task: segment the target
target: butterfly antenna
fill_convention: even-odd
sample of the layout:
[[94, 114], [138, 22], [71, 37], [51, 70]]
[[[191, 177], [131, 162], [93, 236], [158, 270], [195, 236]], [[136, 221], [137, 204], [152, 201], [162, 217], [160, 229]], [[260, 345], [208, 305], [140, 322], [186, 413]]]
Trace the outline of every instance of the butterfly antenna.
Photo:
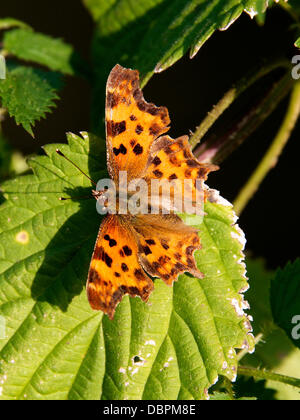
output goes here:
[[93, 180], [84, 172], [72, 161], [67, 157], [58, 149], [56, 149], [56, 153], [61, 156], [63, 157], [75, 167], [85, 176], [95, 185], [97, 185], [95, 181]]
[[73, 200], [90, 199], [93, 198], [91, 197], [93, 196], [83, 196], [79, 197], [59, 197], [59, 199], [60, 201]]

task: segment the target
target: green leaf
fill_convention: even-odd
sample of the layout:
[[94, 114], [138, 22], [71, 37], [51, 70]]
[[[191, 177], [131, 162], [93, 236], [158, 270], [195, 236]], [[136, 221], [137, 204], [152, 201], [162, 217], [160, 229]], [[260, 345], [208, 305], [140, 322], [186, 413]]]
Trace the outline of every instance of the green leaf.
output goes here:
[[266, 11], [268, 7], [269, 3], [269, 0], [257, 0], [256, 4], [257, 16], [257, 22], [261, 25], [263, 25], [265, 22], [266, 15]]
[[271, 303], [272, 311], [275, 323], [283, 329], [296, 347], [300, 348], [300, 259], [298, 259], [293, 263], [288, 263], [284, 269], [279, 269], [276, 274], [271, 284]]
[[24, 29], [16, 29], [5, 33], [3, 41], [3, 44], [5, 51], [20, 59], [40, 64], [47, 67], [52, 70], [66, 74], [73, 75], [76, 73], [80, 73], [84, 65], [72, 46], [59, 39], [55, 39], [46, 35]]
[[25, 28], [29, 30], [30, 28], [31, 27], [27, 24], [23, 22], [13, 18], [9, 18], [1, 18], [0, 21], [0, 30], [4, 30], [9, 29], [13, 27], [16, 27]]
[[246, 10], [253, 18], [258, 12], [257, 0], [174, 0], [170, 2], [162, 0], [141, 0], [133, 4], [131, 0], [84, 0], [85, 5], [90, 11], [97, 25], [93, 45], [94, 64], [97, 77], [95, 96], [95, 125], [99, 120], [100, 109], [99, 98], [103, 96], [105, 83], [108, 73], [116, 63], [140, 70], [143, 86], [155, 72], [159, 72], [168, 68], [178, 60], [189, 50], [191, 58], [195, 56], [199, 50], [217, 29], [225, 30]]
[[299, 37], [295, 43], [295, 46], [298, 48], [300, 48], [300, 39]]
[[[237, 372], [236, 348], [254, 349], [250, 323], [242, 309], [247, 307], [240, 292], [248, 289], [244, 266], [242, 262], [243, 235], [236, 225], [232, 207], [216, 195], [215, 203], [206, 203], [204, 222], [198, 225], [203, 247], [196, 255], [197, 266], [206, 276], [201, 280], [183, 274], [173, 287], [168, 287], [159, 279], [155, 279], [155, 289], [148, 304], [126, 296], [117, 308], [114, 322], [101, 313], [92, 311], [86, 298], [85, 285], [89, 264], [101, 218], [96, 211], [94, 200], [72, 201], [58, 201], [59, 196], [87, 195], [91, 189], [90, 181], [55, 152], [57, 145], [48, 145], [45, 149], [48, 156], [36, 157], [30, 162], [35, 174], [6, 182], [2, 188], [7, 201], [0, 207], [0, 222], [2, 229], [0, 236], [0, 314], [6, 321], [6, 339], [0, 342], [0, 388], [3, 399], [206, 399], [209, 387], [222, 375], [234, 380]], [[69, 145], [59, 145], [60, 149], [84, 171], [96, 180], [107, 176], [105, 168], [106, 155], [103, 141], [84, 133], [82, 138], [69, 133]]]
[[20, 66], [14, 67], [7, 71], [6, 79], [0, 81], [0, 97], [2, 101], [2, 107], [6, 108], [10, 116], [14, 117], [17, 124], [21, 124], [33, 137], [32, 127], [36, 122], [45, 117], [46, 113], [51, 111], [52, 108], [56, 106], [55, 101], [58, 97], [56, 92], [62, 85], [60, 75], [52, 72], [47, 72], [29, 67]]
[[[253, 16], [266, 10], [268, 0], [189, 0], [184, 2], [176, 0], [171, 3], [160, 0], [142, 0], [133, 9], [129, 0], [83, 0], [98, 25], [96, 42], [101, 44], [101, 38], [109, 43], [99, 47], [101, 56], [110, 49], [115, 59], [128, 60], [142, 71], [144, 78], [148, 79], [155, 69], [159, 71], [164, 70], [175, 62], [190, 48], [192, 58], [200, 48], [217, 29], [226, 29], [239, 17], [244, 10]], [[110, 44], [117, 41], [112, 51]], [[133, 44], [128, 43], [129, 39], [134, 40]]]

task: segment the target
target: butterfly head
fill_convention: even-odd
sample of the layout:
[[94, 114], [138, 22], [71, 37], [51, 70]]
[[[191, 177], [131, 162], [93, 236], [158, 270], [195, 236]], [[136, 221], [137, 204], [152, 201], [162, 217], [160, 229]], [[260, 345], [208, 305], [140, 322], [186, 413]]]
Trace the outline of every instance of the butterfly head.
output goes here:
[[107, 190], [92, 190], [92, 195], [96, 200], [98, 203], [104, 207], [107, 207], [108, 205], [108, 201]]

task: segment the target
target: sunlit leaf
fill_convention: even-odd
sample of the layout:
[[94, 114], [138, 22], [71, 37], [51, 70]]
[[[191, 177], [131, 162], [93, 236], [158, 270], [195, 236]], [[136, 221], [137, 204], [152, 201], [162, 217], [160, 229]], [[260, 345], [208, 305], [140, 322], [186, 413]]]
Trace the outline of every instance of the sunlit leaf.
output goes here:
[[[208, 397], [208, 388], [222, 375], [234, 380], [237, 372], [236, 348], [253, 348], [250, 323], [243, 310], [247, 307], [240, 293], [248, 287], [242, 262], [244, 241], [242, 233], [235, 224], [235, 219], [231, 205], [219, 199], [214, 203], [206, 203], [204, 222], [198, 225], [203, 247], [196, 255], [197, 266], [206, 276], [201, 280], [183, 274], [173, 287], [168, 287], [159, 279], [155, 280], [155, 289], [147, 305], [138, 298], [125, 297], [117, 308], [114, 321], [110, 321], [106, 315], [91, 310], [86, 297], [85, 284], [90, 260], [101, 218], [96, 211], [94, 200], [72, 201], [58, 201], [59, 196], [89, 195], [91, 187], [90, 182], [70, 164], [55, 153], [57, 145], [48, 145], [45, 149], [48, 156], [35, 158], [30, 162], [35, 174], [22, 177], [6, 182], [2, 187], [7, 200], [0, 208], [0, 313], [6, 322], [6, 339], [0, 341], [0, 370], [1, 398], [7, 399], [203, 399]], [[107, 176], [104, 170], [106, 158], [103, 141], [84, 133], [83, 138], [69, 134], [69, 145], [59, 145], [63, 152], [95, 180]]]
[[73, 75], [78, 72], [80, 72], [80, 67], [84, 68], [84, 64], [81, 62], [80, 58], [71, 45], [66, 43], [60, 39], [53, 38], [47, 35], [23, 29], [15, 29], [5, 33], [3, 41], [3, 44], [5, 51], [20, 59], [31, 62], [37, 63], [47, 67], [51, 70], [58, 71], [65, 74]]
[[171, 1], [157, 0], [142, 0], [135, 2], [128, 0], [83, 0], [96, 23], [93, 47], [93, 54], [95, 70], [97, 77], [95, 96], [95, 124], [99, 124], [99, 116], [101, 111], [97, 102], [102, 95], [108, 73], [117, 62], [127, 67], [136, 68], [141, 72], [142, 83], [145, 84], [155, 72], [159, 72], [168, 68], [189, 51], [190, 56], [194, 57], [202, 46], [213, 34], [217, 30], [225, 30], [238, 19], [244, 10], [252, 17], [256, 16], [259, 11], [265, 10], [266, 2], [262, 5], [260, 0], [175, 0]]

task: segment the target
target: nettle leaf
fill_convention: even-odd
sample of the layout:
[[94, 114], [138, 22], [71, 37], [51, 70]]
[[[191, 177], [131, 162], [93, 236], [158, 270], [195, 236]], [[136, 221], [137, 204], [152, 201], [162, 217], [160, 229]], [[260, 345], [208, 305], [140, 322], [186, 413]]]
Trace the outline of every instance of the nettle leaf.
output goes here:
[[[94, 64], [97, 75], [95, 98], [103, 95], [103, 87], [110, 69], [117, 63], [140, 70], [142, 85], [146, 83], [155, 72], [159, 72], [168, 68], [178, 60], [189, 50], [191, 58], [195, 56], [199, 50], [215, 31], [227, 29], [245, 10], [253, 17], [263, 9], [260, 0], [174, 0], [170, 2], [162, 0], [141, 0], [133, 4], [131, 0], [83, 0], [96, 22], [96, 29], [93, 47]], [[100, 110], [95, 100], [95, 119], [99, 117]]]
[[2, 103], [2, 107], [6, 108], [10, 116], [14, 117], [17, 124], [20, 124], [33, 136], [32, 126], [42, 118], [44, 118], [46, 113], [51, 111], [52, 108], [56, 106], [55, 101], [58, 97], [56, 92], [60, 89], [62, 85], [61, 77], [58, 73], [47, 72], [29, 67], [19, 66], [8, 67], [6, 79], [0, 81], [0, 98]]
[[[110, 321], [106, 315], [91, 310], [86, 297], [85, 286], [89, 264], [101, 219], [97, 212], [94, 200], [58, 201], [59, 196], [80, 196], [90, 194], [91, 186], [89, 181], [69, 163], [56, 154], [57, 145], [49, 145], [45, 147], [47, 156], [37, 157], [30, 162], [35, 174], [8, 181], [2, 187], [6, 201], [0, 208], [0, 222], [2, 229], [0, 237], [0, 313], [6, 324], [6, 339], [0, 341], [0, 395], [4, 399], [203, 399], [208, 397], [208, 389], [222, 374], [234, 381], [237, 370], [236, 348], [254, 348], [250, 322], [243, 310], [247, 306], [240, 293], [248, 288], [243, 262], [243, 234], [235, 224], [236, 220], [231, 206], [216, 195], [216, 202], [206, 204], [204, 221], [199, 226], [203, 249], [196, 254], [196, 261], [205, 278], [201, 280], [183, 274], [173, 287], [168, 287], [159, 279], [155, 279], [155, 289], [147, 305], [139, 299], [126, 296], [117, 308], [114, 321]], [[95, 180], [106, 177], [104, 142], [83, 132], [82, 137], [68, 134], [69, 145], [59, 145], [60, 149]]]
[[3, 46], [6, 52], [7, 52], [22, 60], [33, 62], [47, 67], [52, 70], [71, 75], [80, 72], [84, 65], [79, 56], [71, 45], [66, 43], [60, 39], [55, 39], [47, 35], [23, 29], [15, 29], [4, 33]]
[[190, 0], [186, 1], [176, 0], [171, 3], [160, 0], [142, 0], [133, 8], [130, 0], [83, 0], [98, 25], [96, 50], [103, 58], [107, 51], [112, 52], [114, 62], [118, 59], [128, 61], [140, 69], [145, 79], [149, 78], [154, 71], [161, 71], [169, 67], [190, 49], [190, 55], [192, 58], [213, 33], [218, 29], [225, 30], [245, 11], [253, 17], [257, 14], [265, 11], [268, 5], [268, 0]]
[[298, 259], [293, 263], [288, 263], [284, 269], [279, 269], [271, 283], [271, 303], [272, 311], [275, 323], [284, 330], [295, 346], [300, 347], [300, 259]]

